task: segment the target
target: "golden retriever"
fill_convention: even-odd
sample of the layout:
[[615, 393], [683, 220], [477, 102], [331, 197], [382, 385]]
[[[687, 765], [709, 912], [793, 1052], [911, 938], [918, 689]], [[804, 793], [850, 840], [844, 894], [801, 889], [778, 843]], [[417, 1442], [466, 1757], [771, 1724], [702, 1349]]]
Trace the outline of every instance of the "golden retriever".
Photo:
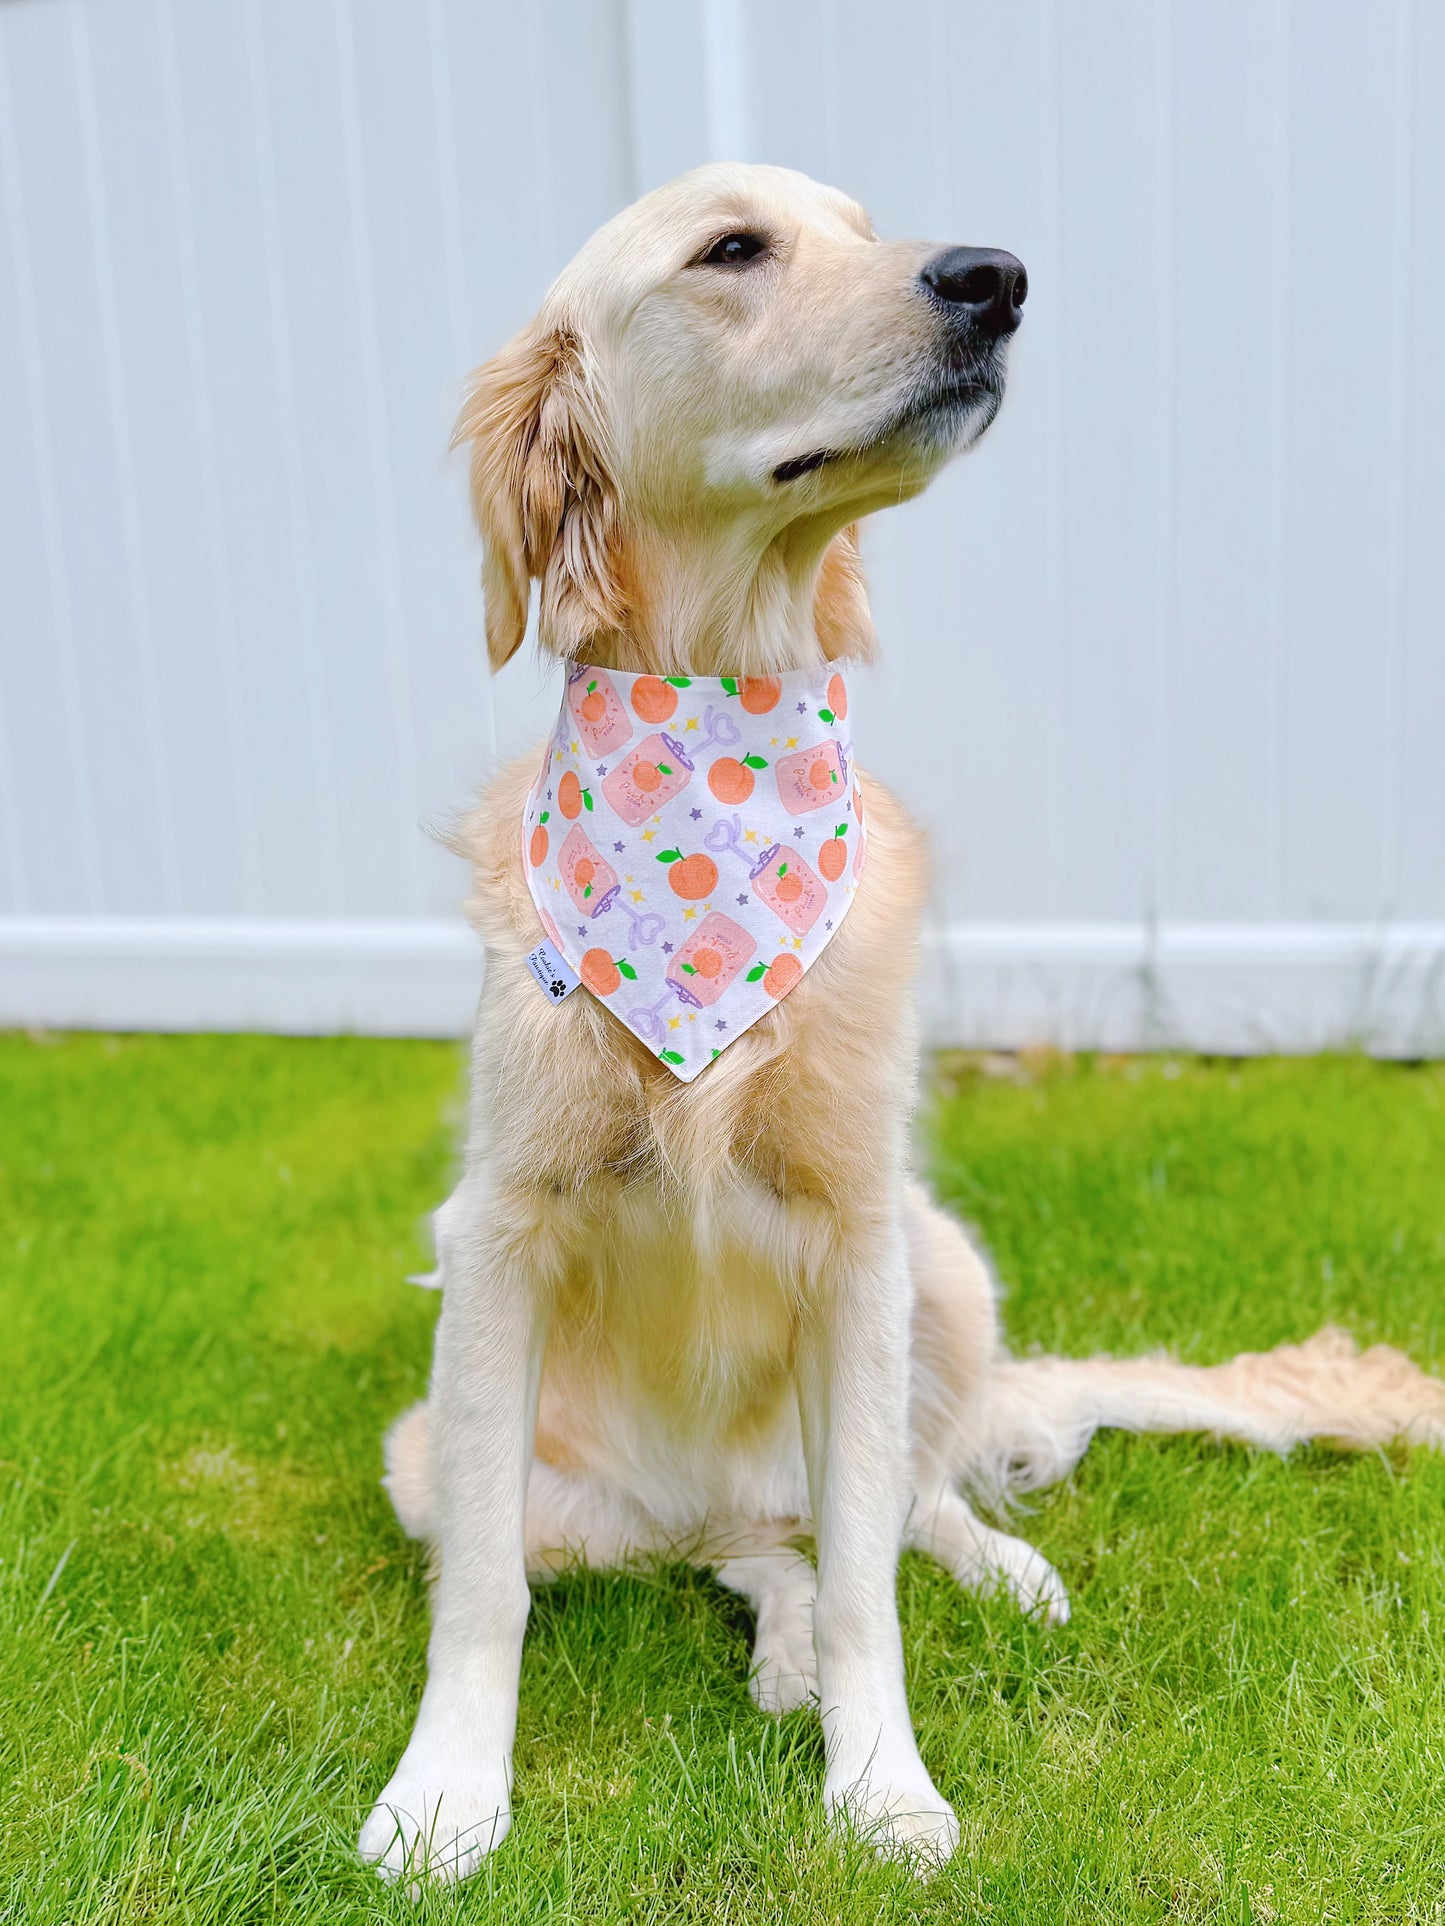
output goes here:
[[[1068, 1612], [1060, 1578], [1030, 1546], [984, 1523], [960, 1494], [1061, 1476], [1100, 1424], [1214, 1431], [1277, 1447], [1321, 1432], [1363, 1445], [1394, 1434], [1445, 1437], [1445, 1390], [1392, 1351], [1357, 1356], [1336, 1337], [1207, 1372], [1156, 1362], [1009, 1361], [1001, 1354], [990, 1274], [968, 1240], [909, 1177], [908, 1134], [918, 1052], [910, 981], [926, 884], [923, 842], [895, 800], [868, 780], [869, 863], [849, 917], [795, 990], [687, 1085], [587, 993], [552, 1006], [523, 965], [540, 932], [521, 866], [519, 825], [536, 758], [499, 776], [458, 836], [475, 876], [469, 910], [487, 946], [464, 1175], [436, 1221], [443, 1294], [430, 1396], [388, 1439], [389, 1486], [402, 1522], [439, 1551], [427, 1681], [412, 1739], [361, 1833], [361, 1852], [386, 1874], [466, 1875], [510, 1826], [518, 1674], [531, 1575], [664, 1553], [706, 1564], [756, 1610], [753, 1697], [770, 1711], [816, 1702], [826, 1737], [825, 1807], [886, 1850], [937, 1863], [955, 1847], [958, 1821], [920, 1759], [908, 1714], [894, 1591], [900, 1543], [929, 1551], [965, 1586], [1001, 1585], [1048, 1619]], [[523, 642], [532, 581], [540, 582], [538, 640], [560, 658], [664, 675], [766, 674], [875, 652], [853, 524], [913, 494], [993, 421], [1028, 284], [1012, 255], [879, 240], [863, 210], [841, 194], [777, 167], [709, 166], [647, 196], [596, 233], [554, 285], [534, 323], [474, 376], [460, 420], [482, 538], [488, 648], [498, 670]]]

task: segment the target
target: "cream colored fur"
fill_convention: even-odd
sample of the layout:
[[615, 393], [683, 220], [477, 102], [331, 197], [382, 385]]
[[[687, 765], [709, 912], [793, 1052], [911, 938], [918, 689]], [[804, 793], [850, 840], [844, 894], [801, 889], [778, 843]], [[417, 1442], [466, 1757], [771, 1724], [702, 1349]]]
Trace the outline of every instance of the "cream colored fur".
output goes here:
[[[388, 1485], [403, 1525], [439, 1548], [428, 1680], [413, 1738], [362, 1833], [362, 1852], [389, 1874], [465, 1875], [510, 1825], [517, 1672], [530, 1576], [667, 1554], [708, 1565], [757, 1612], [753, 1696], [772, 1711], [816, 1700], [825, 1727], [825, 1804], [890, 1850], [936, 1861], [954, 1848], [958, 1824], [919, 1760], [907, 1714], [893, 1584], [900, 1542], [931, 1552], [966, 1586], [1001, 1586], [1049, 1619], [1067, 1614], [1063, 1585], [1038, 1552], [978, 1518], [963, 1492], [998, 1495], [1064, 1475], [1098, 1425], [1205, 1430], [1282, 1450], [1301, 1437], [1445, 1442], [1445, 1390], [1393, 1352], [1355, 1353], [1338, 1337], [1208, 1371], [1159, 1363], [1005, 1359], [990, 1275], [968, 1240], [909, 1177], [907, 1143], [917, 1055], [911, 986], [926, 881], [921, 838], [886, 791], [864, 777], [870, 860], [850, 918], [795, 991], [686, 1087], [585, 992], [552, 1007], [522, 964], [539, 933], [520, 866], [519, 827], [532, 759], [501, 774], [456, 837], [472, 866], [471, 915], [487, 947], [464, 1175], [436, 1222], [442, 1304], [431, 1393], [387, 1438]], [[991, 408], [909, 416], [945, 346], [915, 277], [928, 249], [876, 241], [865, 215], [841, 196], [779, 169], [705, 168], [635, 205], [593, 238], [551, 291], [536, 322], [474, 377], [460, 423], [485, 550], [488, 643], [498, 667], [521, 643], [534, 578], [543, 648], [630, 670], [761, 673], [874, 649], [853, 525], [858, 516], [913, 493], [991, 419]], [[768, 257], [739, 271], [697, 265], [712, 240], [732, 229], [767, 236]], [[822, 447], [833, 459], [784, 485], [777, 468]]]

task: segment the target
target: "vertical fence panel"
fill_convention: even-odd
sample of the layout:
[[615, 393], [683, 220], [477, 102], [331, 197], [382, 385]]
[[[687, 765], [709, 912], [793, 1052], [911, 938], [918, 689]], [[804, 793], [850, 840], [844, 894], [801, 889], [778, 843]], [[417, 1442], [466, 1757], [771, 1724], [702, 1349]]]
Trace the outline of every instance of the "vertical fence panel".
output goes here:
[[1404, 293], [1395, 222], [1398, 5], [1361, 10], [1343, 0], [1293, 9], [1288, 81], [1291, 330], [1288, 372], [1288, 592], [1286, 605], [1282, 807], [1282, 910], [1305, 919], [1377, 915], [1381, 911], [1388, 675], [1394, 639], [1391, 511], [1400, 452], [1392, 418], [1402, 371], [1394, 313]]

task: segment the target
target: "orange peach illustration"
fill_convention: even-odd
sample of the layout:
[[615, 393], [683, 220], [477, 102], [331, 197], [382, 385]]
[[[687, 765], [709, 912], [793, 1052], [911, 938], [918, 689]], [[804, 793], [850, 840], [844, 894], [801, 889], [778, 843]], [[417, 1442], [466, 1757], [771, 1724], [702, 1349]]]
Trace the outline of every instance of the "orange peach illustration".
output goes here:
[[575, 820], [582, 810], [586, 796], [576, 772], [569, 770], [562, 776], [557, 790], [558, 805], [563, 815], [569, 820]]
[[621, 974], [614, 960], [604, 948], [593, 948], [584, 953], [580, 965], [580, 976], [585, 986], [599, 996], [609, 996], [617, 990], [622, 980]]
[[638, 678], [632, 689], [632, 705], [639, 718], [650, 724], [657, 724], [670, 719], [677, 706], [678, 698], [676, 690], [659, 677], [647, 675]]
[[777, 676], [742, 677], [739, 692], [742, 706], [748, 713], [761, 715], [769, 712], [776, 706], [781, 694], [781, 681]]
[[840, 721], [846, 718], [848, 707], [846, 687], [841, 675], [835, 674], [829, 680], [826, 693], [828, 707], [834, 720]]
[[711, 766], [708, 776], [709, 789], [718, 800], [729, 805], [741, 804], [752, 795], [755, 784], [754, 770], [766, 768], [766, 760], [753, 754], [740, 759], [728, 756], [719, 757]]
[[684, 856], [680, 850], [672, 849], [659, 853], [657, 860], [669, 866], [669, 882], [675, 894], [685, 900], [699, 900], [708, 896], [715, 890], [718, 880], [717, 865], [707, 856], [700, 853]]
[[549, 845], [549, 835], [545, 825], [548, 819], [548, 812], [544, 812], [533, 831], [530, 841], [530, 861], [533, 868], [539, 867], [546, 861]]
[[599, 690], [591, 689], [582, 699], [578, 706], [579, 713], [583, 719], [594, 722], [600, 720], [606, 711], [606, 701], [604, 696]]
[[762, 978], [764, 988], [775, 1000], [780, 999], [790, 991], [800, 979], [803, 973], [802, 966], [797, 957], [791, 954], [781, 954], [774, 961]]
[[844, 839], [848, 825], [839, 825], [833, 837], [823, 843], [818, 854], [818, 868], [823, 877], [830, 882], [838, 880], [843, 874], [847, 861], [847, 853]]

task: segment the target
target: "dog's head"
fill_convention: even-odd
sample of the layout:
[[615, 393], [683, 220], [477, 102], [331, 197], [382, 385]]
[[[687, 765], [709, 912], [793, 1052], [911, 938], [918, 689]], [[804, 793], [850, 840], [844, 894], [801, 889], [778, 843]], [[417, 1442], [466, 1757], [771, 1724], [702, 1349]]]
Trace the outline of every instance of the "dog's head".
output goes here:
[[511, 656], [524, 635], [530, 579], [541, 580], [540, 640], [563, 655], [582, 655], [637, 624], [660, 576], [699, 605], [718, 590], [755, 601], [782, 583], [815, 585], [815, 618], [825, 654], [865, 651], [872, 638], [850, 526], [863, 514], [918, 492], [948, 457], [979, 439], [1002, 400], [1008, 340], [1019, 325], [1027, 284], [1022, 264], [1001, 251], [881, 242], [857, 204], [799, 174], [770, 166], [708, 165], [641, 199], [595, 233], [554, 284], [536, 321], [473, 376], [456, 437], [472, 444], [473, 502], [484, 541], [488, 640], [494, 667]]

